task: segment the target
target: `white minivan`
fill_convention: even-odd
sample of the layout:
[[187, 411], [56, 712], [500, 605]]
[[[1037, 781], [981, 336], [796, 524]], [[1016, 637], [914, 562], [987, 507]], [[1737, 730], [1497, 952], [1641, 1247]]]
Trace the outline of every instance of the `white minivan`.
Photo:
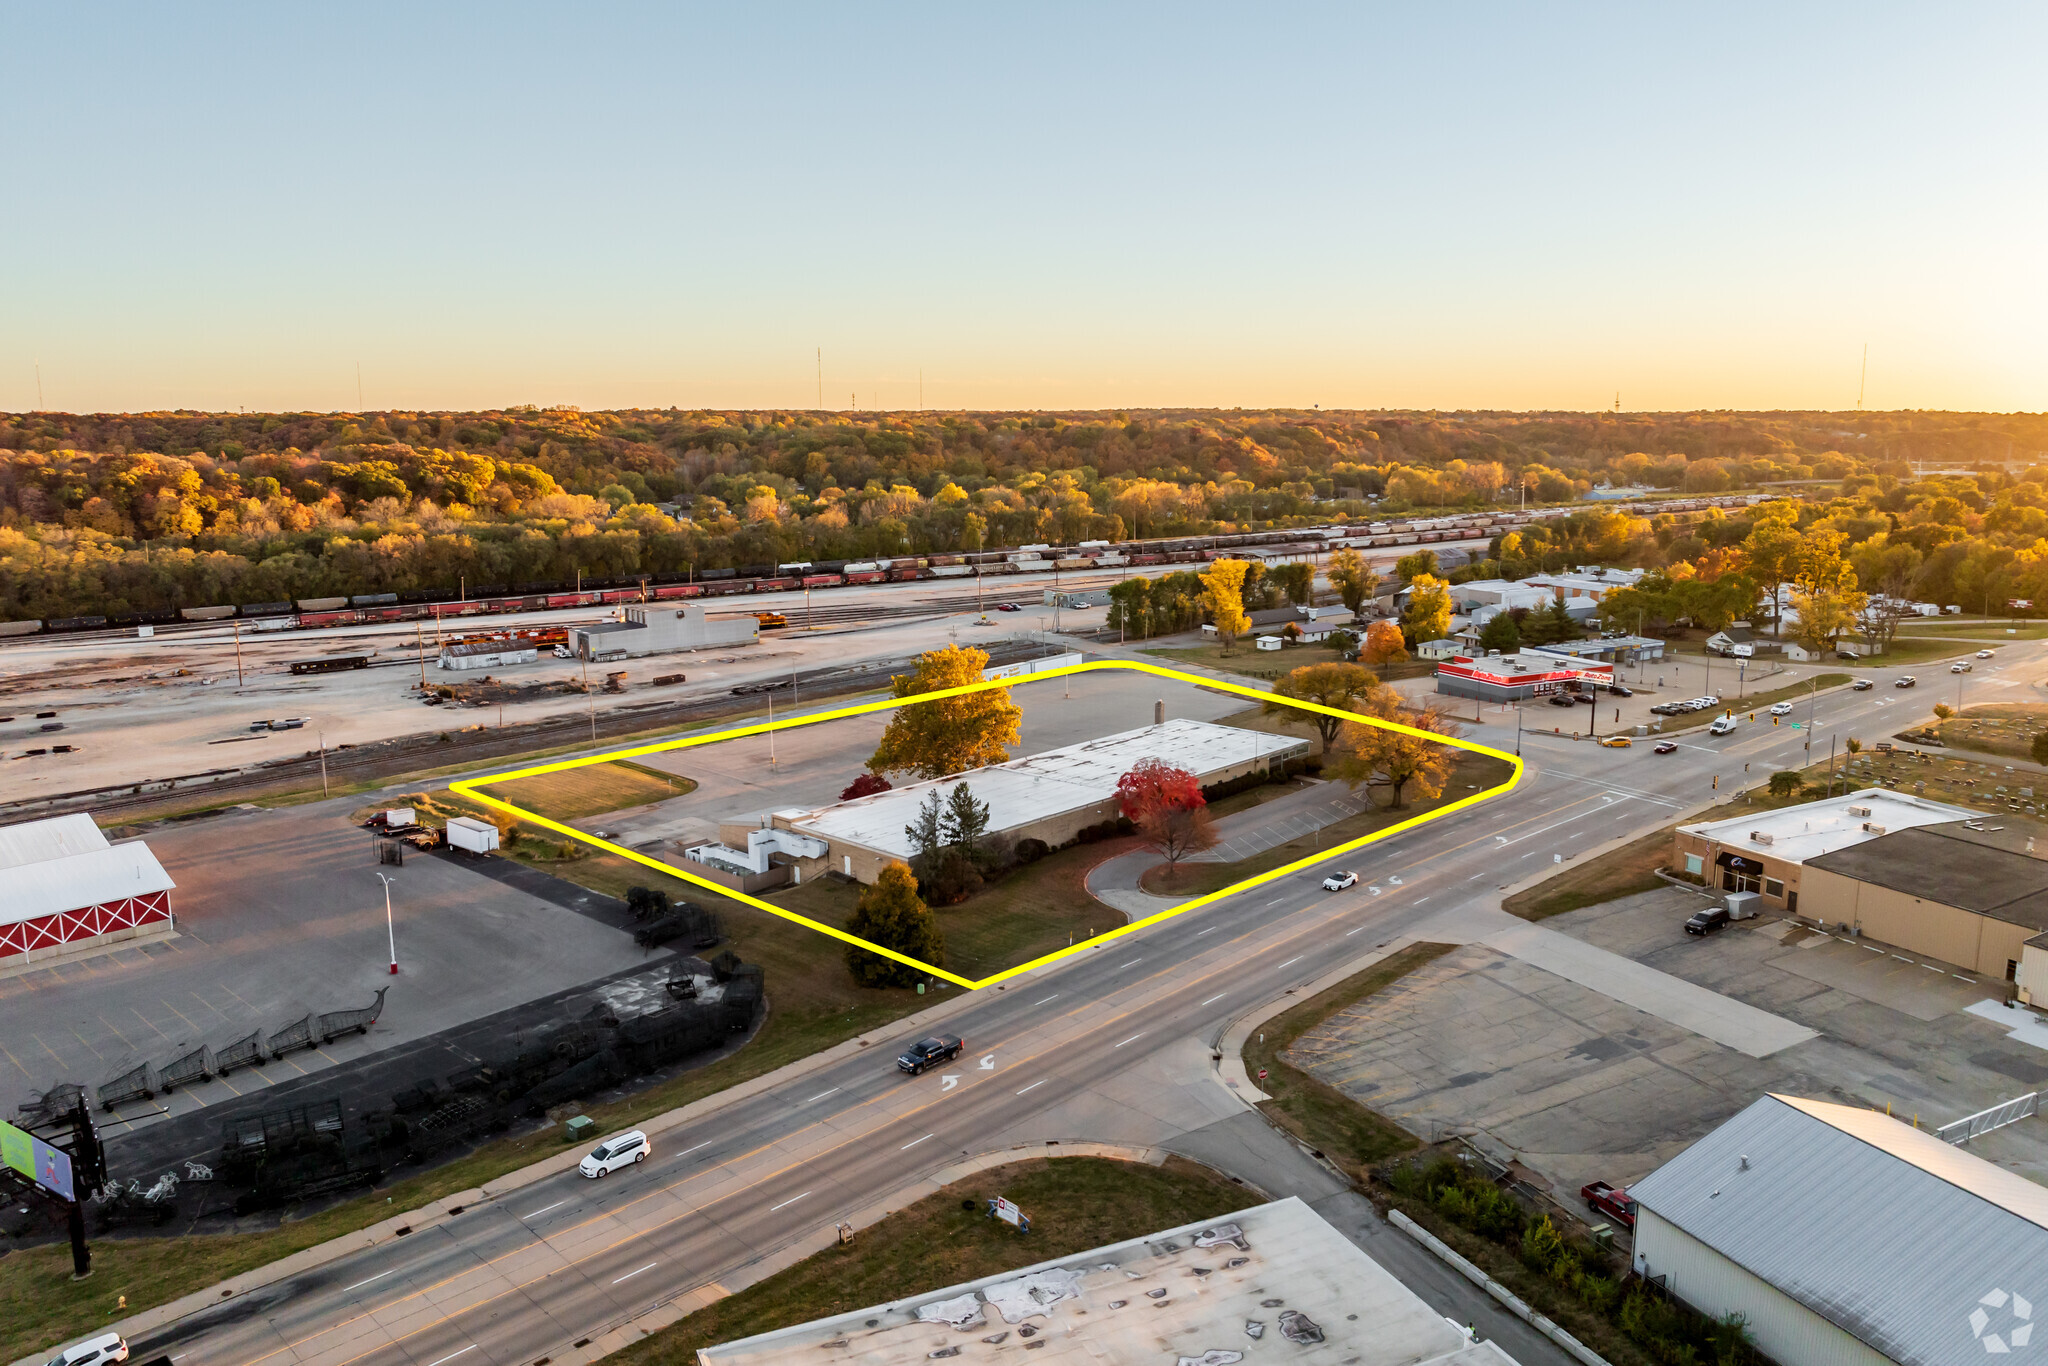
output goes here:
[[587, 1178], [601, 1178], [618, 1168], [643, 1161], [649, 1153], [649, 1141], [643, 1132], [636, 1130], [618, 1136], [601, 1143], [579, 1163], [579, 1172]]
[[1724, 735], [1734, 732], [1737, 728], [1737, 722], [1735, 718], [1725, 715], [1716, 719], [1710, 724], [1709, 733], [1717, 736]]
[[118, 1333], [110, 1332], [66, 1349], [50, 1360], [47, 1366], [99, 1366], [103, 1363], [126, 1362], [129, 1357], [129, 1345]]

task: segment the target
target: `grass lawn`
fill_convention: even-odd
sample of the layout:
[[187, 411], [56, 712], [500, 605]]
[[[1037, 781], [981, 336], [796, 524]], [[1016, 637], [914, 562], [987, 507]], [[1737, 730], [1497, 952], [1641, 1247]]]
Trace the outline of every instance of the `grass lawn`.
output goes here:
[[[1221, 645], [1206, 643], [1198, 646], [1147, 648], [1142, 652], [1171, 661], [1192, 663], [1261, 680], [1275, 680], [1295, 668], [1322, 663], [1342, 662], [1342, 653], [1323, 644], [1291, 644], [1276, 652], [1261, 652], [1247, 639], [1240, 641], [1227, 655]], [[1434, 665], [1425, 661], [1411, 659], [1372, 670], [1383, 679], [1388, 681], [1428, 676], [1434, 673]]]
[[1977, 640], [1948, 637], [1939, 634], [1909, 635], [1901, 631], [1882, 654], [1860, 658], [1856, 667], [1870, 669], [1901, 668], [1971, 655], [1981, 646]]
[[2048, 728], [2048, 708], [2023, 704], [1990, 704], [1968, 707], [1958, 716], [1939, 723], [1939, 735], [1948, 746], [2030, 760], [2032, 737]]
[[2048, 623], [2030, 621], [1972, 620], [1917, 618], [1901, 622], [1897, 629], [1897, 636], [1955, 636], [1976, 637], [1987, 641], [2010, 640], [2039, 640], [2048, 637]]
[[[1063, 848], [983, 889], [957, 905], [935, 909], [934, 915], [945, 937], [947, 969], [978, 979], [1080, 941], [1122, 923], [1121, 917], [1088, 896], [1084, 879], [1088, 868], [1135, 845], [1127, 839]], [[861, 888], [834, 880], [815, 879], [798, 887], [769, 893], [768, 898], [810, 918], [843, 928], [854, 914]]]
[[[1708, 725], [1731, 707], [1745, 726], [1753, 723], [1747, 719], [1752, 712], [1758, 714], [1755, 724], [1768, 724], [1768, 717], [1762, 714], [1771, 706], [1782, 701], [1803, 701], [1817, 690], [1828, 690], [1850, 684], [1852, 675], [1830, 671], [1800, 682], [1769, 690], [1748, 693], [1739, 699], [1723, 695], [1723, 705], [1673, 717], [1663, 717], [1661, 729], [1652, 729], [1651, 737], [1673, 734]], [[1803, 720], [1802, 714], [1796, 709], [1786, 720]]]
[[1565, 912], [1654, 889], [1662, 884], [1654, 872], [1670, 861], [1673, 845], [1672, 827], [1667, 827], [1596, 858], [1574, 863], [1545, 881], [1507, 897], [1501, 909], [1526, 920], [1537, 921]]
[[493, 785], [489, 794], [555, 820], [566, 822], [606, 812], [653, 804], [695, 790], [695, 782], [627, 761], [615, 761]]
[[1242, 1055], [1248, 1075], [1256, 1077], [1262, 1067], [1269, 1075], [1259, 1086], [1272, 1098], [1258, 1106], [1269, 1119], [1324, 1155], [1354, 1181], [1364, 1186], [1371, 1166], [1419, 1147], [1419, 1141], [1389, 1120], [1285, 1061], [1284, 1053], [1302, 1035], [1336, 1013], [1367, 998], [1456, 947], [1446, 944], [1417, 942], [1267, 1022], [1246, 1044]]
[[[1259, 1202], [1253, 1193], [1206, 1168], [1176, 1157], [1157, 1168], [1096, 1158], [1032, 1159], [989, 1170], [938, 1191], [860, 1232], [849, 1246], [830, 1248], [707, 1307], [611, 1356], [621, 1366], [688, 1366], [702, 1348], [923, 1293], [1241, 1210]], [[1032, 1219], [1029, 1237], [985, 1215], [985, 1200], [1000, 1194], [1016, 1202]]]
[[1164, 863], [1147, 870], [1140, 878], [1141, 889], [1159, 896], [1194, 897], [1217, 891], [1234, 883], [1356, 839], [1391, 824], [1417, 816], [1505, 780], [1512, 769], [1506, 762], [1485, 756], [1469, 754], [1461, 758], [1443, 793], [1435, 800], [1410, 802], [1398, 811], [1378, 807], [1344, 819], [1315, 832], [1236, 863], [1186, 862], [1171, 870]]

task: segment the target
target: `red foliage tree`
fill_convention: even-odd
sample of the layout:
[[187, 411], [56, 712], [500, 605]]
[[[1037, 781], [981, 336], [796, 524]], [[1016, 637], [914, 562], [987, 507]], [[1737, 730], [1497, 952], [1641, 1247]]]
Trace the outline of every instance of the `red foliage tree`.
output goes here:
[[882, 776], [869, 772], [862, 772], [840, 795], [840, 800], [850, 800], [892, 790], [892, 784]]
[[1144, 841], [1160, 853], [1170, 867], [1195, 852], [1213, 847], [1216, 840], [1199, 783], [1193, 774], [1155, 758], [1147, 758], [1120, 777], [1117, 787], [1119, 809], [1133, 824]]

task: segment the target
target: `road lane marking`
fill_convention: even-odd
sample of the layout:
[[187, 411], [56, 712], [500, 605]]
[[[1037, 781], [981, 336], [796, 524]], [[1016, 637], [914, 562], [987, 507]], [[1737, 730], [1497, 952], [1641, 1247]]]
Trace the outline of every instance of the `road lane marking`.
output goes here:
[[915, 1140], [902, 1146], [898, 1151], [904, 1151], [916, 1146], [928, 1140], [935, 1135], [929, 1133], [919, 1139]]
[[711, 1141], [707, 1140], [682, 1151], [676, 1154], [677, 1157], [683, 1156], [696, 1151], [704, 1147], [710, 1146]]
[[366, 1279], [344, 1288], [343, 1294], [395, 1273], [399, 1269], [395, 1268], [388, 1271]]
[[525, 1220], [536, 1218], [540, 1215], [569, 1202], [565, 1198], [521, 1218]]
[[1194, 937], [1201, 937], [1211, 932], [1220, 927], [1212, 926], [1197, 933]]
[[1048, 1079], [1042, 1079], [1016, 1092], [1015, 1095], [1022, 1095], [1045, 1084]]
[[772, 1207], [769, 1212], [775, 1212], [808, 1196], [812, 1192], [806, 1191], [798, 1196]]
[[[613, 1281], [612, 1284], [616, 1285], [637, 1276], [647, 1270], [652, 1269], [660, 1263], [651, 1263]], [[434, 1366], [438, 1366], [437, 1362]]]
[[1115, 1045], [1114, 1048], [1120, 1048], [1131, 1042], [1143, 1036], [1144, 1032], [1143, 1030], [1139, 1034], [1135, 1034]]
[[1280, 964], [1276, 970], [1284, 968], [1300, 961], [1306, 955], [1298, 955], [1294, 958], [1292, 958]]
[[802, 1103], [808, 1104], [825, 1098], [838, 1092], [842, 1088], [836, 1087], [824, 1092], [809, 1098]]
[[1216, 994], [1199, 1004], [1205, 1006], [1223, 998], [1228, 992]]
[[441, 1366], [445, 1363], [453, 1360], [471, 1351], [475, 1350], [476, 1344], [472, 1344], [456, 1352], [442, 1358], [429, 1365], [432, 1366]]
[[1418, 906], [1429, 899], [1428, 895], [1420, 898], [1410, 904]]
[[1033, 1004], [1034, 1007], [1048, 1003], [1059, 998], [1059, 993], [1055, 994]]
[[981, 1057], [978, 1062], [978, 1070], [994, 1070], [996, 1065], [995, 1062], [995, 1055], [991, 1053]]
[[1133, 966], [1135, 966], [1144, 961], [1142, 958], [1122, 965], [1117, 971], [1121, 971]]
[[1349, 937], [1363, 931], [1364, 926], [1348, 931], [1347, 930], [1345, 937]]

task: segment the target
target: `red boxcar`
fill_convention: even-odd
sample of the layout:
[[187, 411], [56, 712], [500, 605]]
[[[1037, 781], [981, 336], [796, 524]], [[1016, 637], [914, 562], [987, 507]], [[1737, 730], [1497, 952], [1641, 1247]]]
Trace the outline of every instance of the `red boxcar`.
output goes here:
[[801, 586], [808, 588], [814, 588], [838, 586], [844, 581], [840, 574], [822, 574], [802, 577]]
[[844, 574], [843, 579], [846, 584], [866, 584], [884, 581], [887, 576], [885, 571], [878, 570]]

